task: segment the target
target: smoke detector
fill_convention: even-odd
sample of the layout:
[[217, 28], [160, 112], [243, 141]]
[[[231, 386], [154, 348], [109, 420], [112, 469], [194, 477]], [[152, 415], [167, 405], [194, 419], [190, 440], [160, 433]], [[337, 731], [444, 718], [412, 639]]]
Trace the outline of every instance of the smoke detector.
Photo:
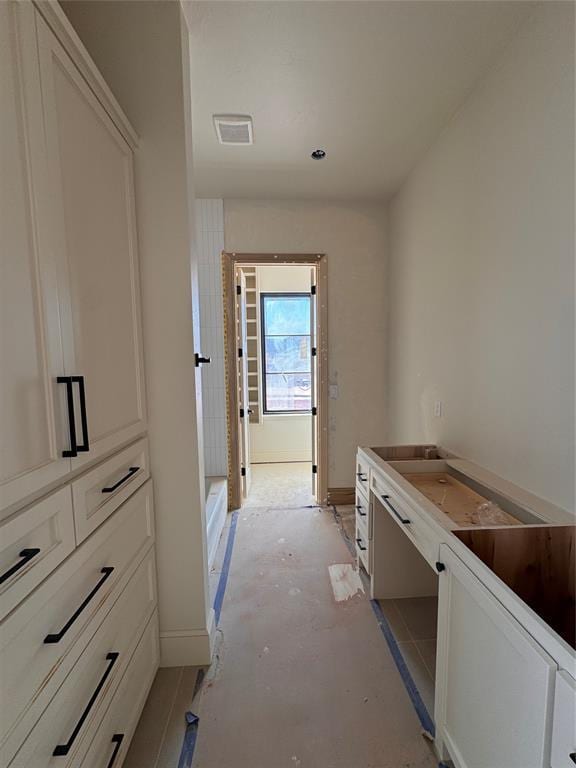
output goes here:
[[213, 118], [216, 131], [219, 142], [224, 145], [249, 145], [253, 144], [253, 136], [252, 117], [244, 115], [214, 115]]

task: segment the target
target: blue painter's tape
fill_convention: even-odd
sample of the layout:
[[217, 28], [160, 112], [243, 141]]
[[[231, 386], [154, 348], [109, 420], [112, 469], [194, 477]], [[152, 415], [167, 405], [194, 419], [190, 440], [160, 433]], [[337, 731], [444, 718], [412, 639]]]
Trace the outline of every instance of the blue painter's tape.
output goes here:
[[232, 514], [226, 549], [222, 569], [214, 602], [214, 606], [216, 625], [220, 624], [219, 623], [222, 607], [228, 578], [236, 531], [238, 516], [239, 512], [235, 510]]
[[435, 735], [435, 725], [421, 697], [399, 648], [389, 624], [377, 600], [370, 600], [371, 605], [381, 630], [385, 638], [395, 663], [404, 683], [406, 689], [418, 716], [423, 728], [433, 736]]
[[199, 721], [199, 718], [191, 712], [186, 712], [185, 717], [187, 725], [179, 760], [178, 764], [178, 768], [191, 768], [197, 737]]

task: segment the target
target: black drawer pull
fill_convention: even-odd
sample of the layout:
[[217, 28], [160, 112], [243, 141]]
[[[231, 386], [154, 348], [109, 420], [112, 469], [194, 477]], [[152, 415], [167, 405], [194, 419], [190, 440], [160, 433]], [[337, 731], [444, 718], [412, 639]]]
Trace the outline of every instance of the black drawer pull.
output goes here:
[[112, 486], [106, 487], [102, 489], [101, 493], [110, 493], [114, 491], [121, 485], [128, 480], [138, 471], [139, 471], [140, 467], [136, 466], [137, 467], [130, 467], [126, 475], [124, 476]]
[[359, 472], [357, 474], [358, 479], [362, 482], [367, 482], [368, 478], [368, 477], [365, 473]]
[[210, 364], [211, 362], [211, 358], [209, 357], [203, 356], [197, 353], [195, 353], [195, 366], [198, 367], [203, 364]]
[[27, 548], [20, 551], [19, 556], [21, 559], [2, 574], [0, 576], [0, 584], [2, 584], [22, 568], [34, 557], [41, 551], [39, 548]]
[[64, 636], [106, 581], [110, 576], [114, 570], [114, 567], [103, 567], [100, 572], [104, 575], [102, 577], [88, 595], [79, 607], [70, 618], [59, 632], [54, 634], [48, 634], [44, 640], [44, 644], [54, 644], [59, 642]]
[[574, 752], [569, 754], [570, 759], [576, 764], [576, 752]]
[[122, 743], [124, 738], [124, 734], [114, 734], [111, 741], [115, 746], [109, 762], [108, 763], [107, 768], [113, 768], [114, 763], [119, 752]]
[[368, 548], [362, 544], [362, 539], [360, 538], [356, 538], [356, 542], [360, 550], [364, 551]]
[[367, 515], [367, 513], [363, 511], [363, 507], [359, 505], [356, 505], [356, 510], [358, 511], [359, 515], [363, 517]]
[[390, 497], [388, 495], [382, 494], [382, 498], [385, 504], [389, 509], [402, 524], [406, 525], [411, 523], [410, 519], [404, 517], [398, 512], [390, 501]]
[[71, 748], [100, 693], [107, 679], [111, 672], [114, 665], [119, 657], [119, 653], [115, 652], [111, 652], [106, 655], [106, 659], [109, 663], [105, 671], [73, 731], [67, 743], [62, 745], [57, 745], [53, 752], [53, 756], [66, 756], [69, 752]]

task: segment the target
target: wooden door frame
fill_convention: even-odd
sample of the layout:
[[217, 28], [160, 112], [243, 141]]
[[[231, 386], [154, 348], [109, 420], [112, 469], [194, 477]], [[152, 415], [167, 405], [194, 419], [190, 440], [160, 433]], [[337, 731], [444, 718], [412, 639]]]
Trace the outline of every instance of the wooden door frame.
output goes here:
[[328, 412], [328, 389], [327, 260], [325, 254], [238, 253], [222, 251], [225, 353], [226, 398], [228, 453], [228, 494], [229, 510], [239, 509], [242, 503], [241, 480], [239, 469], [239, 415], [237, 365], [235, 300], [236, 295], [235, 272], [237, 266], [257, 266], [288, 265], [316, 267], [317, 273], [316, 291], [318, 312], [317, 316], [318, 360], [318, 467], [317, 473], [318, 493], [317, 503], [326, 505], [328, 485]]

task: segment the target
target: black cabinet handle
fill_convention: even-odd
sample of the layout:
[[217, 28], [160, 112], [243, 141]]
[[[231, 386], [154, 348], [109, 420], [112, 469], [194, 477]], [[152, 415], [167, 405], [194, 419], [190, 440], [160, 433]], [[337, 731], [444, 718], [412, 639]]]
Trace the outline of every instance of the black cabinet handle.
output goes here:
[[12, 566], [0, 576], [0, 584], [5, 582], [22, 568], [34, 557], [41, 551], [39, 548], [27, 548], [19, 551], [19, 556], [20, 560]]
[[58, 633], [48, 634], [44, 640], [44, 644], [54, 644], [59, 642], [64, 636], [90, 602], [101, 588], [105, 582], [110, 576], [114, 570], [114, 567], [103, 567], [100, 572], [104, 575], [102, 577], [82, 603]]
[[107, 768], [113, 768], [114, 763], [119, 752], [122, 743], [124, 738], [124, 734], [114, 734], [111, 741], [115, 746], [109, 762], [108, 763]]
[[361, 482], [366, 482], [368, 479], [367, 475], [361, 472], [359, 472], [358, 471], [357, 476]]
[[358, 538], [356, 538], [356, 542], [360, 550], [364, 551], [367, 549], [366, 546], [363, 546], [362, 541], [362, 539]]
[[53, 752], [53, 756], [66, 756], [69, 752], [91, 710], [114, 665], [119, 657], [119, 653], [115, 652], [111, 652], [106, 655], [106, 659], [109, 663], [105, 671], [73, 731], [67, 743], [62, 745], [57, 745]]
[[202, 364], [207, 364], [211, 363], [211, 358], [202, 356], [197, 353], [195, 353], [195, 366], [198, 367]]
[[574, 752], [569, 754], [570, 759], [576, 764], [576, 752]]
[[74, 401], [73, 390], [73, 384], [72, 377], [68, 376], [57, 376], [57, 383], [66, 384], [67, 408], [68, 414], [69, 436], [70, 448], [62, 451], [62, 456], [65, 458], [77, 456], [76, 432], [75, 425]]
[[139, 471], [140, 467], [136, 466], [137, 467], [130, 467], [126, 475], [122, 477], [119, 481], [117, 481], [114, 485], [106, 487], [101, 490], [102, 493], [110, 493], [114, 491], [121, 485], [128, 480], [138, 471]]
[[445, 570], [445, 566], [442, 562], [438, 561], [435, 564], [436, 569], [439, 574]]
[[79, 388], [80, 412], [80, 417], [83, 437], [83, 441], [80, 445], [77, 442], [76, 449], [79, 452], [88, 452], [90, 449], [88, 432], [86, 402], [84, 376], [72, 376], [71, 378], [73, 382], [77, 383]]
[[388, 508], [402, 524], [406, 525], [411, 523], [410, 519], [404, 517], [398, 512], [390, 501], [390, 497], [386, 494], [382, 494], [382, 498], [385, 504]]
[[359, 515], [364, 517], [365, 515], [366, 517], [367, 513], [363, 511], [363, 507], [359, 505], [356, 505], [356, 510], [358, 511]]

